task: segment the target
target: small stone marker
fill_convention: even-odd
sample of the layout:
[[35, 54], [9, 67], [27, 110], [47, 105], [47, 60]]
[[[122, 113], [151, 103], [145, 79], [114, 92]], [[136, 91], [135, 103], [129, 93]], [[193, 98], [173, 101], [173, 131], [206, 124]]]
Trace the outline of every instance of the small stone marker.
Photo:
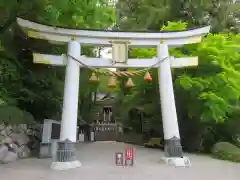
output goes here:
[[118, 152], [116, 153], [115, 154], [115, 162], [116, 166], [123, 166], [124, 165], [123, 162], [123, 157], [124, 159], [123, 154], [124, 153]]

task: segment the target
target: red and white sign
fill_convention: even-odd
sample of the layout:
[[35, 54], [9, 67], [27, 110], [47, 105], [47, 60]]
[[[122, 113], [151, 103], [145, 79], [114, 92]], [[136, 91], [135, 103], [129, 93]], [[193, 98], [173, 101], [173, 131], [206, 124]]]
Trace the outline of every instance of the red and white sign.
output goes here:
[[134, 148], [126, 148], [125, 151], [125, 160], [129, 160], [133, 161], [134, 159]]

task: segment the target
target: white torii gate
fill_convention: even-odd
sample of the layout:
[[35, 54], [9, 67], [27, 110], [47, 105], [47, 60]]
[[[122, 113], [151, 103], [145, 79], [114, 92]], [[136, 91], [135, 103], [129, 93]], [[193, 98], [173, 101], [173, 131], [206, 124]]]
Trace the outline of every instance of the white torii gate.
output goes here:
[[[75, 60], [77, 59], [89, 67], [104, 68], [145, 68], [157, 64], [153, 67], [159, 69], [159, 83], [160, 97], [165, 143], [165, 157], [162, 157], [166, 163], [183, 166], [186, 166], [186, 159], [183, 155], [180, 139], [178, 123], [174, 95], [171, 68], [179, 68], [189, 66], [197, 66], [198, 62], [198, 57], [180, 58], [169, 57], [168, 47], [195, 43], [199, 43], [204, 35], [209, 34], [210, 26], [186, 31], [157, 33], [137, 32], [121, 32], [105, 31], [83, 30], [77, 30], [53, 27], [39, 24], [18, 18], [17, 22], [28, 36], [32, 38], [47, 40], [51, 43], [68, 43], [68, 50], [67, 55], [57, 56], [33, 53], [33, 62], [38, 63], [66, 66], [63, 108], [62, 114], [60, 140], [63, 141], [69, 140], [68, 144], [61, 143], [58, 150], [62, 151], [65, 150], [70, 153], [65, 157], [58, 156], [57, 161], [52, 163], [52, 169], [67, 169], [81, 166], [81, 163], [73, 155], [75, 150], [74, 146], [76, 142], [77, 119], [80, 69], [83, 65]], [[96, 58], [86, 57], [81, 55], [81, 44], [105, 46], [112, 46], [112, 59]], [[150, 59], [128, 59], [127, 54], [128, 46], [133, 47], [154, 47], [157, 51], [157, 56]]]

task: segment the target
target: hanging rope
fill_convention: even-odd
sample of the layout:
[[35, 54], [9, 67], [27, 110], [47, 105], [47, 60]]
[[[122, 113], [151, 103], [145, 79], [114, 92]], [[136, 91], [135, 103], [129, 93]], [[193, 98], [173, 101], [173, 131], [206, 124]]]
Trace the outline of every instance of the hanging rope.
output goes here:
[[168, 58], [169, 58], [169, 56], [165, 57], [166, 58], [161, 59], [155, 63], [148, 67], [140, 70], [134, 71], [121, 71], [115, 72], [117, 71], [111, 71], [107, 69], [106, 70], [102, 70], [95, 68], [93, 68], [84, 63], [80, 60], [76, 58], [69, 54], [68, 53], [68, 57], [72, 58], [75, 61], [79, 63], [85, 67], [91, 70], [97, 74], [103, 75], [107, 75], [121, 77], [127, 77], [132, 76], [139, 75], [145, 72], [159, 64]]

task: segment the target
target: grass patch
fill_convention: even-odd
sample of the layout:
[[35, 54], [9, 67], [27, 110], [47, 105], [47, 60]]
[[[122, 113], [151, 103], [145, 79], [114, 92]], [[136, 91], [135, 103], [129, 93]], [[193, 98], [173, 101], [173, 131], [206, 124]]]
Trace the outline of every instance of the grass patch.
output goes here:
[[215, 144], [212, 150], [212, 153], [213, 157], [214, 157], [218, 159], [226, 160], [234, 162], [240, 162], [240, 148], [228, 142], [220, 142]]

